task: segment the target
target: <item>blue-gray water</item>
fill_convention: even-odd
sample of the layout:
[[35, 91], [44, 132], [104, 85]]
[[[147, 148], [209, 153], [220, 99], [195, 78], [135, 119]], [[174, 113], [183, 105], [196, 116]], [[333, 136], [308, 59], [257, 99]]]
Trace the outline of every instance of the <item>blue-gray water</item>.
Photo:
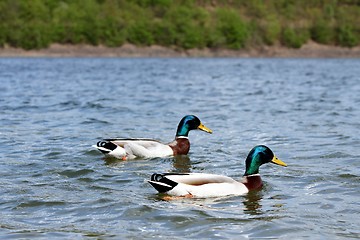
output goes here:
[[[337, 239], [360, 238], [360, 60], [356, 59], [156, 59], [40, 59], [2, 58], [0, 65], [0, 239], [7, 239], [92, 239], [146, 239], [150, 238], [171, 239], [245, 239], [249, 238], [284, 239]], [[261, 171], [265, 185], [262, 190], [243, 196], [208, 199], [185, 199], [169, 202], [161, 200], [154, 189], [145, 181], [153, 172], [203, 172], [221, 174], [240, 179], [244, 171], [244, 160], [249, 150], [257, 144], [267, 144], [279, 158], [288, 164], [287, 168], [269, 164], [262, 166]], [[197, 130], [190, 133], [191, 148], [189, 156], [126, 161], [106, 161], [91, 145], [104, 138], [119, 137], [137, 137], [154, 138], [167, 142], [173, 139], [178, 122], [185, 114], [195, 114], [215, 133], [211, 135]]]

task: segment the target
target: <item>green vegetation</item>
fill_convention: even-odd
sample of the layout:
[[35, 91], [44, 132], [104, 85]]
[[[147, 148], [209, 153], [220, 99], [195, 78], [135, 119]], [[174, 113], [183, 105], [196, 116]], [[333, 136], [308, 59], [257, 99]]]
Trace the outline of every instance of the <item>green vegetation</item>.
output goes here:
[[120, 46], [125, 43], [130, 43], [140, 46], [147, 46], [155, 44], [183, 49], [200, 48], [208, 47], [237, 49], [267, 45], [281, 45], [297, 49], [310, 40], [323, 44], [353, 47], [360, 44], [360, 0], [354, 0], [221, 0], [30, 0], [0, 0], [0, 48], [6, 45], [27, 49], [47, 48], [51, 43], [105, 45], [111, 47]]

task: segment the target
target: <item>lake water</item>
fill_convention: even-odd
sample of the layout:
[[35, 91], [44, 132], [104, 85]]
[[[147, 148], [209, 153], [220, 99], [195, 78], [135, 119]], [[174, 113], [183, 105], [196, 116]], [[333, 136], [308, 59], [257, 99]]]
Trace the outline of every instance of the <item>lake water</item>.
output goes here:
[[[45, 58], [1, 58], [0, 66], [0, 239], [196, 239], [339, 239], [360, 238], [360, 59], [187, 59]], [[288, 164], [288, 168], [267, 164], [260, 169], [265, 185], [262, 190], [243, 196], [207, 199], [185, 199], [165, 202], [146, 181], [155, 172], [200, 172], [221, 174], [240, 179], [244, 171], [244, 160], [249, 150], [258, 143], [268, 145], [279, 158]], [[122, 137], [137, 137], [154, 138], [166, 142], [173, 140], [178, 122], [185, 114], [195, 114], [215, 132], [211, 135], [200, 131], [192, 131], [189, 136], [192, 146], [188, 156], [126, 161], [104, 159], [102, 154], [90, 146], [103, 138]]]

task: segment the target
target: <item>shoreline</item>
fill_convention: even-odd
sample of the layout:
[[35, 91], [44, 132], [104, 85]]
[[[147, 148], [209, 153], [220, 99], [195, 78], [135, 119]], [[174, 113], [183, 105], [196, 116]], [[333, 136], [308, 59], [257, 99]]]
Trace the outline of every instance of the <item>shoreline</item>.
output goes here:
[[27, 50], [16, 48], [6, 46], [0, 49], [0, 57], [85, 57], [142, 58], [168, 58], [189, 57], [212, 58], [224, 58], [228, 57], [233, 58], [360, 58], [360, 46], [352, 48], [347, 48], [335, 46], [323, 45], [314, 42], [310, 42], [297, 49], [288, 48], [279, 46], [263, 46], [258, 48], [234, 50], [226, 49], [200, 49], [180, 50], [156, 45], [145, 47], [140, 47], [130, 44], [125, 44], [120, 47], [111, 48], [103, 46], [79, 45], [74, 45], [52, 44], [49, 48], [36, 50]]

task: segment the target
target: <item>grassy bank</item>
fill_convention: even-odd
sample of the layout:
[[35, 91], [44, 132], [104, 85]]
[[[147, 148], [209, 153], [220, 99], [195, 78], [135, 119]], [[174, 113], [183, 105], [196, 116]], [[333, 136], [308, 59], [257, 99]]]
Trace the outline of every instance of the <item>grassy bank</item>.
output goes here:
[[262, 46], [279, 45], [292, 48], [299, 48], [310, 40], [322, 44], [347, 47], [359, 46], [360, 40], [360, 2], [356, 0], [255, 0], [251, 1], [243, 0], [97, 0], [0, 0], [0, 46], [8, 45], [12, 47], [27, 49], [38, 49], [48, 47], [51, 43], [104, 45], [110, 47], [118, 47], [127, 42], [139, 46], [148, 46], [155, 45], [176, 47], [180, 49], [205, 48], [213, 48], [241, 49]]

